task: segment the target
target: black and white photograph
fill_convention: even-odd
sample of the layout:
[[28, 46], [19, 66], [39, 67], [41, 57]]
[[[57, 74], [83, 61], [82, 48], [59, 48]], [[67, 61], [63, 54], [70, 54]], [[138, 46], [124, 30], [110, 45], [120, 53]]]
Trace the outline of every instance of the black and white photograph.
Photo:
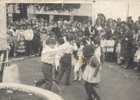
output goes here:
[[140, 0], [0, 0], [0, 23], [1, 21], [0, 30], [0, 100], [140, 100]]

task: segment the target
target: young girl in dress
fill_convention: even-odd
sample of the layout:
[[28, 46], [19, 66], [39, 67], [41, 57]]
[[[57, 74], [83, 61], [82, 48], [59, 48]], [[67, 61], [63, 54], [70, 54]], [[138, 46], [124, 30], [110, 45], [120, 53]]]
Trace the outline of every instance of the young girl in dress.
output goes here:
[[24, 33], [25, 35], [25, 28], [24, 30], [25, 25], [21, 24], [20, 27], [19, 31], [17, 32], [18, 36], [18, 42], [17, 53], [20, 54], [24, 54], [25, 52], [25, 38]]
[[100, 64], [96, 56], [95, 55], [94, 50], [95, 52], [95, 48], [91, 45], [86, 45], [83, 49], [83, 54], [86, 60], [86, 67], [83, 74], [83, 80], [85, 80], [85, 89], [87, 93], [88, 97], [86, 100], [93, 100], [93, 96], [92, 98], [93, 95], [96, 100], [100, 100], [100, 98], [98, 94], [97, 94], [95, 89], [94, 88], [97, 84], [97, 83], [101, 81], [99, 72], [100, 70]]
[[77, 44], [78, 50], [77, 54], [78, 58], [78, 59], [74, 68], [74, 81], [78, 80], [80, 82], [82, 79], [82, 68], [81, 68], [83, 64], [83, 58], [84, 60], [83, 53], [83, 48], [84, 46], [82, 42], [80, 42], [80, 39]]

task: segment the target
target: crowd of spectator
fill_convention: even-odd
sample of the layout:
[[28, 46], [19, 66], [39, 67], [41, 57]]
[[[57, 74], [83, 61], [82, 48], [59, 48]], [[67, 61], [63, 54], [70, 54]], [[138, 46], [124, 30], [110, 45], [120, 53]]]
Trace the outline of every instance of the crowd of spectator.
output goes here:
[[60, 19], [59, 21], [55, 22], [53, 20], [50, 22], [41, 18], [40, 19], [34, 18], [33, 18], [30, 20], [22, 19], [8, 24], [8, 32], [7, 30], [8, 38], [8, 42], [11, 48], [10, 55], [10, 56], [25, 55], [27, 56], [36, 55], [40, 54], [42, 50], [42, 43], [45, 38], [49, 35], [53, 36], [53, 34], [56, 38], [57, 40], [57, 37], [63, 36], [68, 33], [79, 36], [83, 36], [84, 26], [82, 23], [78, 22], [63, 21]]
[[41, 53], [43, 46], [43, 42], [46, 38], [47, 36], [51, 36], [55, 37], [56, 41], [59, 41], [59, 38], [64, 36], [67, 34], [72, 34], [74, 37], [75, 42], [76, 42], [80, 39], [85, 39], [87, 43], [95, 44], [94, 43], [100, 44], [100, 46], [102, 49], [102, 62], [103, 64], [104, 60], [112, 62], [116, 62], [122, 66], [124, 68], [130, 68], [130, 67], [138, 69], [140, 72], [140, 59], [139, 55], [140, 55], [139, 51], [140, 47], [140, 17], [137, 18], [139, 19], [135, 22], [133, 21], [132, 16], [127, 17], [127, 21], [121, 21], [121, 17], [116, 20], [112, 18], [105, 19], [107, 18], [102, 14], [98, 14], [95, 23], [93, 23], [90, 20], [86, 23], [85, 23], [74, 21], [73, 22], [61, 19], [57, 21], [51, 20], [53, 21], [49, 22], [46, 20], [42, 19], [42, 18], [38, 19], [35, 17], [29, 20], [25, 19], [21, 19], [13, 22], [13, 21], [9, 23], [8, 22], [7, 29], [8, 42], [11, 48], [9, 55], [9, 56], [13, 57], [20, 56], [26, 56], [41, 55]]

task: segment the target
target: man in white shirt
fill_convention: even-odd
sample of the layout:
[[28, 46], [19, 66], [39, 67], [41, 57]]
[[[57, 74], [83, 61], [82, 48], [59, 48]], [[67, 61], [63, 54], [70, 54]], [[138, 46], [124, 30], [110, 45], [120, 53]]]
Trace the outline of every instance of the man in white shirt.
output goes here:
[[24, 35], [25, 36], [26, 50], [26, 56], [31, 56], [32, 54], [32, 43], [34, 35], [32, 28], [31, 30], [31, 25], [29, 24], [27, 24], [27, 28]]
[[35, 81], [35, 85], [38, 86], [40, 86], [44, 84], [45, 82], [45, 89], [50, 90], [51, 91], [53, 79], [53, 69], [55, 61], [55, 57], [56, 53], [60, 50], [54, 48], [54, 47], [56, 43], [54, 39], [54, 38], [51, 37], [46, 40], [46, 44], [43, 49], [41, 56], [41, 60], [43, 64], [42, 69], [44, 77], [45, 78], [37, 81]]
[[[65, 72], [65, 84], [66, 86], [70, 85], [70, 79], [71, 67], [72, 59], [71, 61], [71, 56], [73, 52], [73, 51], [77, 50], [77, 46], [72, 45], [74, 44], [73, 36], [69, 34], [67, 34], [66, 37], [66, 42], [59, 48], [61, 48], [60, 53], [59, 51], [57, 55], [60, 55], [61, 57], [60, 61], [60, 65], [61, 67], [60, 72], [57, 79], [56, 80], [57, 83], [61, 80]], [[58, 58], [60, 58], [59, 56]]]

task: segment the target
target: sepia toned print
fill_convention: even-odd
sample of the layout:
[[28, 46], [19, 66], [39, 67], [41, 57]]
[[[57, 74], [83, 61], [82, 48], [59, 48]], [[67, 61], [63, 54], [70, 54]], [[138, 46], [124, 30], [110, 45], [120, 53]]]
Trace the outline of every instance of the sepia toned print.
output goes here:
[[71, 100], [140, 100], [140, 90], [139, 86], [140, 80], [140, 1], [136, 0], [80, 0], [26, 0], [0, 0], [0, 15], [1, 13], [0, 22], [1, 22], [0, 29], [0, 100]]

